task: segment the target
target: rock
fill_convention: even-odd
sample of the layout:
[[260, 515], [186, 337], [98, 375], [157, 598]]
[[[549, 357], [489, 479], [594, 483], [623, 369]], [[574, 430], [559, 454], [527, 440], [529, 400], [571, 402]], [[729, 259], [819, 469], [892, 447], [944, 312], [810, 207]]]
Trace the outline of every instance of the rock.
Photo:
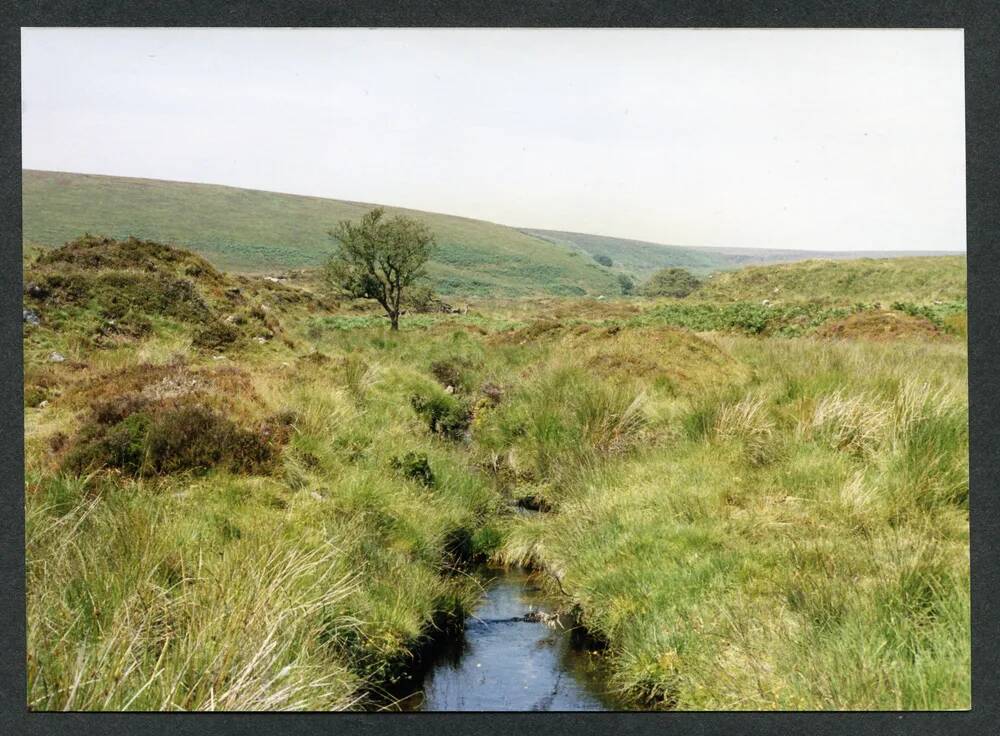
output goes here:
[[53, 351], [48, 358], [49, 362], [60, 363], [65, 362], [66, 359], [65, 356], [58, 352]]
[[455, 390], [453, 386], [452, 385], [448, 385], [447, 387], [446, 385], [445, 392], [448, 394], [453, 394]]
[[254, 340], [260, 344], [266, 344], [268, 340], [267, 339], [266, 337], [261, 336], [257, 336]]
[[215, 355], [214, 357], [213, 355], [213, 360], [221, 360], [225, 359], [225, 356], [223, 355]]
[[264, 280], [274, 283], [280, 283], [281, 279], [277, 277], [270, 276], [266, 276], [265, 275]]
[[40, 321], [39, 315], [34, 310], [28, 309], [23, 309], [23, 322], [27, 324], [38, 325]]
[[770, 304], [770, 300], [769, 299], [765, 299], [761, 301], [763, 306], [767, 306]]
[[42, 300], [48, 297], [49, 293], [48, 289], [35, 283], [29, 283], [26, 288], [26, 293], [33, 298]]
[[310, 496], [314, 499], [318, 501], [322, 501], [323, 500], [323, 496], [322, 495], [315, 491], [311, 491]]
[[49, 402], [48, 400], [43, 400], [38, 404], [38, 408], [43, 408], [47, 406], [48, 406]]

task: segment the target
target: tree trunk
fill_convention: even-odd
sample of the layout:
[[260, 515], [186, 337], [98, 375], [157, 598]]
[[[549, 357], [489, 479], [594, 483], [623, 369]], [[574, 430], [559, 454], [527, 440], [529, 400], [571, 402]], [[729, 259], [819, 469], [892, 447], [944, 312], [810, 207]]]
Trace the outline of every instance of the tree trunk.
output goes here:
[[391, 330], [398, 331], [399, 327], [399, 318], [398, 314], [390, 314]]

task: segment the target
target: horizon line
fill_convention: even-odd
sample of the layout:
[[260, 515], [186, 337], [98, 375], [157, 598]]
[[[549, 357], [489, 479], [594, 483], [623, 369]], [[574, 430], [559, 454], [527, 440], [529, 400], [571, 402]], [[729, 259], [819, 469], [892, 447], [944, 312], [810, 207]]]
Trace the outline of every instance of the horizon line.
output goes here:
[[[897, 250], [859, 249], [842, 251], [818, 249], [802, 246], [793, 248], [783, 247], [724, 245], [689, 245], [642, 240], [624, 236], [574, 230], [512, 225], [470, 216], [440, 211], [419, 209], [407, 206], [318, 195], [256, 188], [205, 181], [197, 181], [67, 170], [31, 168], [22, 165], [21, 172], [30, 172], [126, 179], [174, 184], [217, 187], [285, 196], [315, 199], [428, 214], [482, 222], [523, 232], [531, 230], [565, 234], [590, 236], [627, 241], [656, 247], [701, 250], [774, 251], [791, 253], [806, 252], [828, 255], [834, 254], [895, 253], [903, 255], [921, 254], [936, 255], [967, 255], [967, 244], [960, 249], [927, 249]], [[542, 238], [526, 233], [531, 237]]]

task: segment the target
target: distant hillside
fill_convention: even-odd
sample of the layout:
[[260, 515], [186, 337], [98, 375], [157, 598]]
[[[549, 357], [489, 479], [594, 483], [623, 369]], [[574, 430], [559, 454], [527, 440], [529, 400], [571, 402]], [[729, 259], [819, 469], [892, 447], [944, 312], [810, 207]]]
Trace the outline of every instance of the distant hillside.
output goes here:
[[[25, 243], [56, 247], [87, 232], [119, 238], [132, 236], [189, 247], [221, 269], [246, 272], [262, 272], [319, 266], [333, 247], [327, 232], [339, 219], [356, 218], [375, 205], [212, 185], [105, 176], [25, 170], [23, 174], [23, 222]], [[419, 211], [387, 208], [391, 212], [405, 213], [428, 224], [435, 233], [440, 247], [429, 269], [435, 287], [444, 293], [508, 296], [531, 294], [613, 294], [619, 292], [613, 274], [572, 250], [507, 227], [482, 221]]]
[[728, 302], [769, 299], [773, 301], [804, 300], [819, 300], [832, 302], [957, 301], [966, 299], [966, 256], [925, 256], [881, 259], [831, 260], [811, 260], [785, 264], [746, 267], [736, 271], [715, 274], [696, 293], [697, 299], [719, 302]]
[[820, 251], [716, 247], [701, 247], [670, 245], [627, 239], [569, 232], [522, 228], [521, 232], [576, 250], [592, 258], [605, 255], [612, 260], [612, 268], [630, 273], [643, 280], [659, 269], [667, 267], [682, 267], [704, 277], [712, 272], [730, 270], [749, 265], [802, 261], [809, 259], [825, 259], [890, 258], [912, 256], [957, 255], [957, 252], [941, 251]]

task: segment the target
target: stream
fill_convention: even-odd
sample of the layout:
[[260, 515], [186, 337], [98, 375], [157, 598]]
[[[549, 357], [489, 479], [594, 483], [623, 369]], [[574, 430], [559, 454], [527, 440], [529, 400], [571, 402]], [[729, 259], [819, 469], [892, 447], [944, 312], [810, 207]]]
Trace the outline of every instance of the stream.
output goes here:
[[561, 625], [538, 620], [555, 612], [558, 604], [540, 589], [526, 570], [486, 567], [479, 572], [485, 588], [483, 597], [465, 624], [465, 630], [454, 639], [441, 642], [424, 668], [416, 687], [397, 704], [405, 710], [440, 711], [552, 711], [613, 710], [622, 708], [606, 690], [601, 672], [603, 656], [591, 652], [564, 616]]

